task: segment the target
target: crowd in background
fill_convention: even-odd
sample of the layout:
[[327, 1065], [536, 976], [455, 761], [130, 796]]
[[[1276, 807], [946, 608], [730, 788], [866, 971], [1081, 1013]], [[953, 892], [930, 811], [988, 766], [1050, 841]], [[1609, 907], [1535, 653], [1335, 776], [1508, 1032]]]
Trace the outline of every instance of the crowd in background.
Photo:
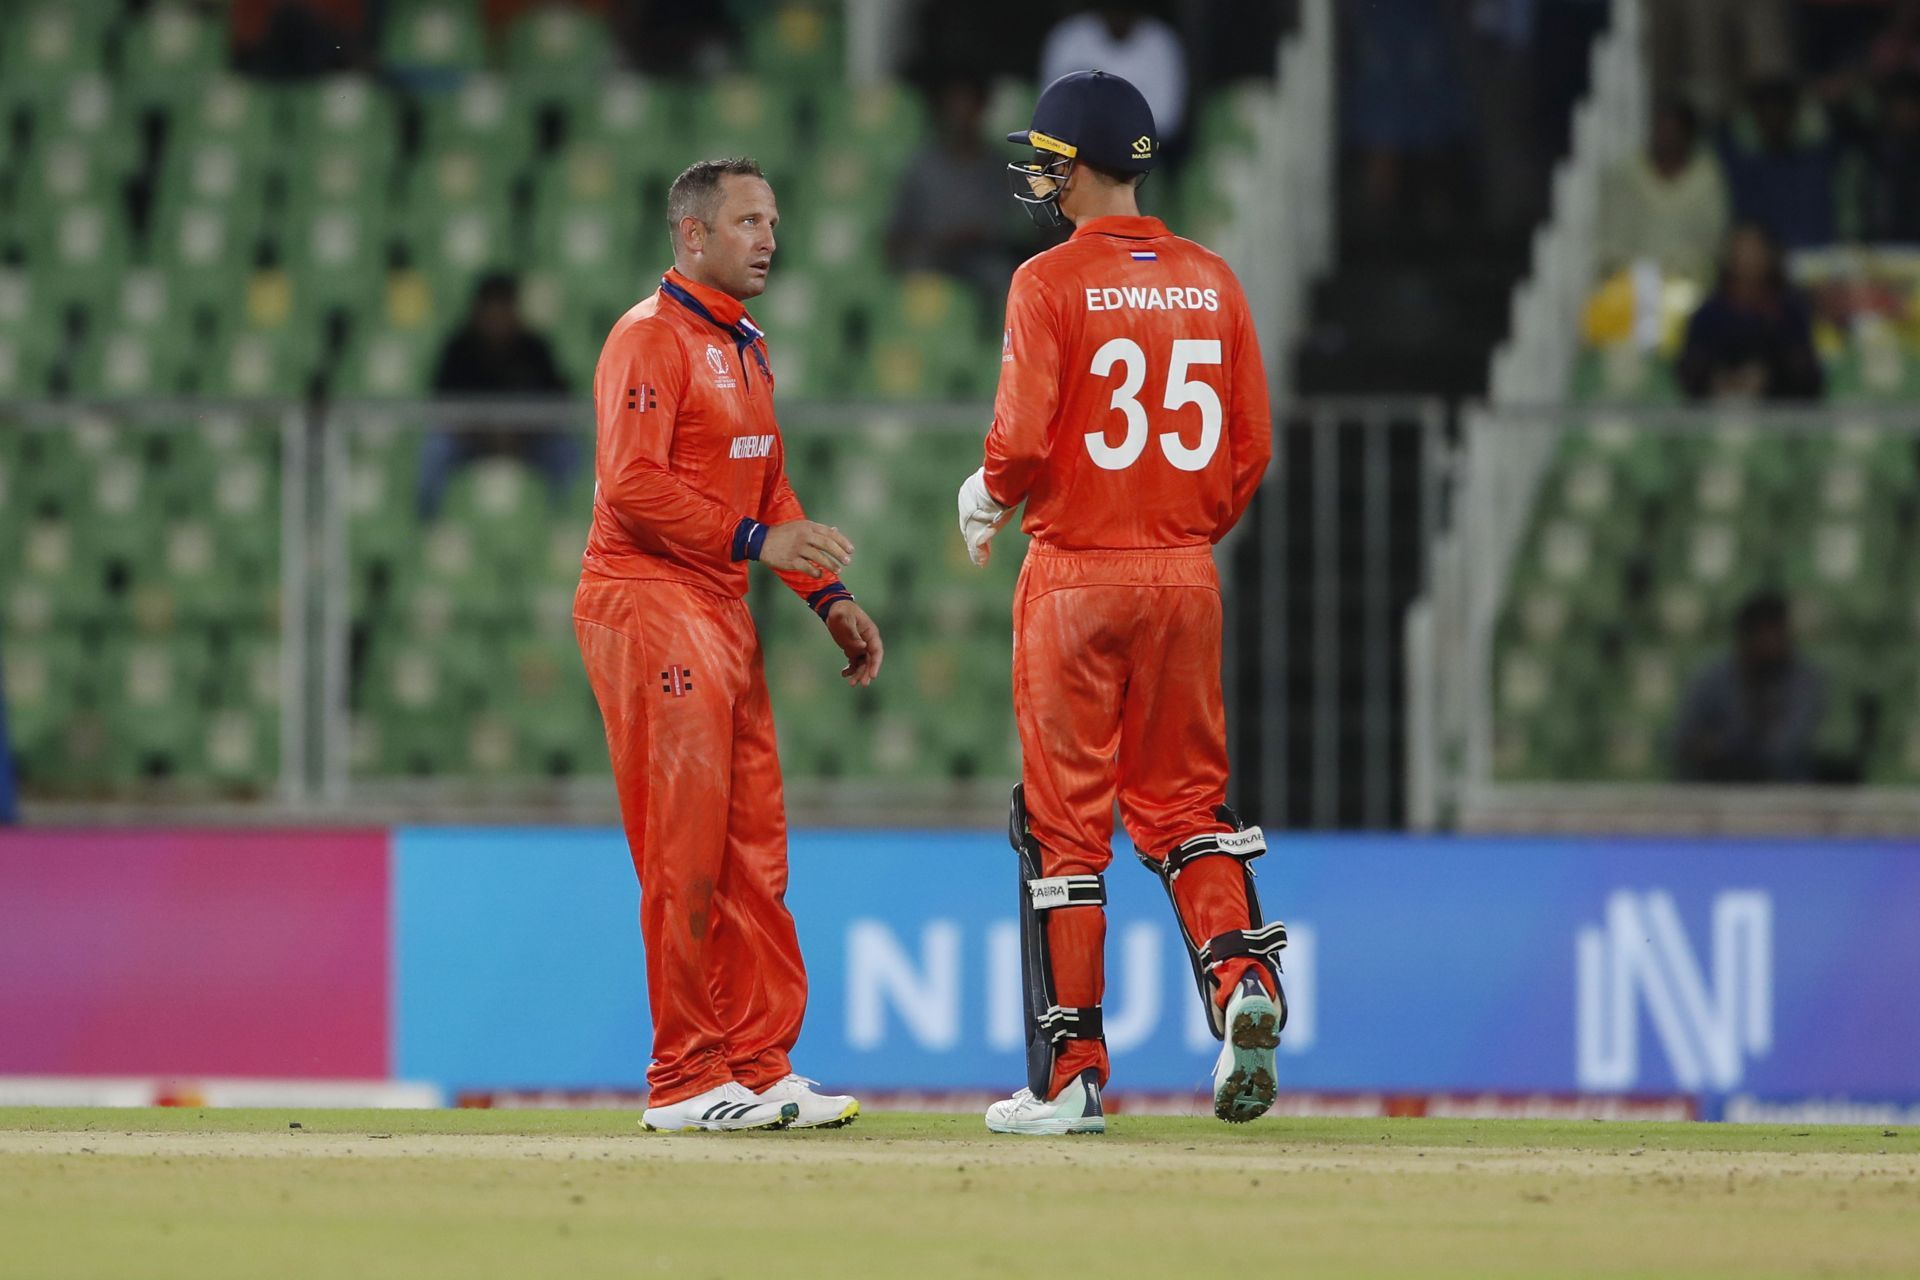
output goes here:
[[1682, 390], [1694, 398], [1805, 399], [1820, 396], [1824, 383], [1813, 343], [1814, 301], [1787, 281], [1785, 255], [1850, 243], [1920, 245], [1920, 3], [1910, 0], [1650, 0], [1649, 61], [1656, 104], [1647, 149], [1606, 176], [1601, 224], [1601, 268], [1611, 273], [1650, 263], [1667, 279], [1697, 282], [1709, 291], [1690, 321], [1676, 370]]

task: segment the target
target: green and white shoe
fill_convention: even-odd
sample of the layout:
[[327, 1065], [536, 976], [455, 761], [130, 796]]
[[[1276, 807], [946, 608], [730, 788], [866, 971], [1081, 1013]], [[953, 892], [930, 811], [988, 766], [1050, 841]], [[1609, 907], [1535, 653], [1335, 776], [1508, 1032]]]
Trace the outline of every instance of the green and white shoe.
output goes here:
[[1273, 1105], [1277, 1090], [1275, 1053], [1284, 1019], [1284, 1005], [1276, 1001], [1251, 971], [1242, 978], [1226, 1009], [1226, 1037], [1214, 1071], [1214, 1110], [1217, 1117], [1230, 1123], [1244, 1123], [1260, 1117]]
[[994, 1103], [987, 1110], [985, 1119], [988, 1129], [997, 1133], [1033, 1135], [1071, 1135], [1104, 1133], [1105, 1127], [1097, 1069], [1089, 1068], [1064, 1087], [1053, 1100], [1039, 1099], [1028, 1088], [1022, 1088], [1010, 1099]]

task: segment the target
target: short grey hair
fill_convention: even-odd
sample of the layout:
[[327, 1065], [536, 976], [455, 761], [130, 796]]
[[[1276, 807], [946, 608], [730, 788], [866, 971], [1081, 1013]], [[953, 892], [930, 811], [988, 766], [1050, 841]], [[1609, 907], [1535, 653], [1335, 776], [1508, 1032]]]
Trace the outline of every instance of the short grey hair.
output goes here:
[[688, 167], [673, 181], [668, 194], [667, 211], [670, 233], [677, 237], [682, 219], [691, 216], [710, 226], [717, 215], [721, 198], [722, 178], [730, 176], [766, 177], [755, 160], [744, 156], [700, 161]]

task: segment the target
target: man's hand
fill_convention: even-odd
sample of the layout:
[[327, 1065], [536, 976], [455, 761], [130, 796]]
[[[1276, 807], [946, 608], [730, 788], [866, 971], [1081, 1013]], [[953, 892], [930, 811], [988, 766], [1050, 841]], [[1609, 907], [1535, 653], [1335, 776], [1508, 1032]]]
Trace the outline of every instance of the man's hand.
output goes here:
[[816, 579], [835, 577], [852, 558], [855, 546], [837, 529], [804, 519], [772, 525], [768, 530], [759, 555], [760, 562], [777, 570], [803, 572]]
[[840, 672], [852, 687], [867, 687], [879, 674], [883, 658], [883, 646], [879, 629], [862, 608], [852, 599], [842, 599], [834, 603], [829, 609], [826, 621], [830, 634], [848, 659], [848, 665]]
[[977, 566], [985, 566], [990, 560], [990, 540], [1006, 522], [1012, 510], [996, 503], [986, 489], [983, 467], [967, 478], [960, 489], [958, 497], [959, 525], [971, 560]]

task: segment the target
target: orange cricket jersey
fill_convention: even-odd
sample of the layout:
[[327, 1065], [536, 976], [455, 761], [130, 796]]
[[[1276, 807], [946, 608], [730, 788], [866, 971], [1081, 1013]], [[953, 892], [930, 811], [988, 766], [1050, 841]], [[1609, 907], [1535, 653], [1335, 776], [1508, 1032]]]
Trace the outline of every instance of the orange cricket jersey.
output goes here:
[[1266, 378], [1245, 296], [1226, 262], [1200, 245], [1173, 235], [1155, 218], [1114, 216], [1086, 222], [1066, 242], [1027, 261], [1013, 277], [994, 420], [986, 442], [985, 487], [1004, 506], [1027, 503], [1022, 526], [1034, 539], [1065, 549], [1147, 549], [1216, 543], [1244, 513], [1271, 458], [1272, 431]]
[[[633, 307], [613, 326], [595, 370], [596, 485], [591, 528], [583, 563], [587, 573], [605, 577], [672, 581], [736, 597], [747, 593], [747, 560], [756, 558], [768, 525], [803, 518], [804, 512], [787, 479], [764, 340], [740, 301], [669, 270], [658, 292]], [[783, 571], [781, 578], [819, 612], [849, 592], [837, 581]]]

